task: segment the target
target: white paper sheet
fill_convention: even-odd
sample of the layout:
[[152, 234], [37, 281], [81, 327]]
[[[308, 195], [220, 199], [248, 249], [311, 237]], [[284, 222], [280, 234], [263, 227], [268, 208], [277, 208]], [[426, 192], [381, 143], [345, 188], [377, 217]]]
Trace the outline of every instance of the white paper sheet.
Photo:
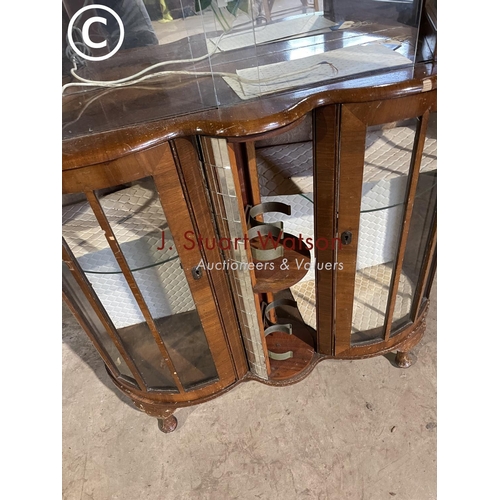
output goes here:
[[[244, 100], [263, 95], [327, 80], [349, 76], [365, 72], [408, 65], [412, 63], [410, 59], [378, 43], [373, 44], [353, 46], [293, 60], [252, 68], [237, 70], [237, 75], [246, 79], [255, 81], [257, 83], [244, 83], [232, 78], [224, 77], [224, 79], [240, 98]], [[302, 72], [295, 75], [289, 75], [296, 72]], [[336, 67], [337, 71], [332, 66]]]

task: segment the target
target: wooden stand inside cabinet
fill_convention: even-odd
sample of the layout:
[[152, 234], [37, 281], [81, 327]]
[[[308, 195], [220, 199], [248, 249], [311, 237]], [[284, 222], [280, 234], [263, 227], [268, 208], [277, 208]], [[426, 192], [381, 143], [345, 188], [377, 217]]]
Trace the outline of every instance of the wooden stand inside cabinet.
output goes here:
[[395, 351], [397, 366], [409, 367], [413, 359], [410, 352], [424, 334], [429, 293], [436, 266], [436, 141], [432, 131], [436, 112], [435, 69], [424, 64], [408, 78], [390, 79], [383, 86], [377, 78], [360, 78], [349, 85], [327, 84], [312, 92], [299, 91], [241, 104], [235, 109], [214, 110], [63, 141], [63, 291], [66, 302], [98, 350], [115, 385], [132, 399], [137, 408], [158, 419], [160, 430], [170, 433], [177, 425], [173, 413], [177, 408], [206, 401], [222, 394], [243, 380], [254, 380], [275, 386], [299, 382], [323, 359], [358, 359]]

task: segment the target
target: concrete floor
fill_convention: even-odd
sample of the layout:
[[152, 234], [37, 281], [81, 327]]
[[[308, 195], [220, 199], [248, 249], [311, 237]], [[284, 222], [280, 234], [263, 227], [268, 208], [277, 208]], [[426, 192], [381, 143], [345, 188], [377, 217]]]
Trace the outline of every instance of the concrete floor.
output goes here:
[[68, 500], [231, 499], [430, 500], [436, 497], [436, 291], [434, 287], [426, 334], [415, 350], [419, 361], [408, 370], [397, 369], [384, 357], [358, 361], [323, 361], [303, 382], [284, 388], [274, 388], [255, 382], [242, 383], [227, 394], [202, 405], [181, 409], [176, 414], [180, 425], [173, 434], [163, 434], [157, 429], [156, 420], [136, 410], [112, 385], [96, 352], [69, 311], [64, 307], [63, 331], [63, 499]]

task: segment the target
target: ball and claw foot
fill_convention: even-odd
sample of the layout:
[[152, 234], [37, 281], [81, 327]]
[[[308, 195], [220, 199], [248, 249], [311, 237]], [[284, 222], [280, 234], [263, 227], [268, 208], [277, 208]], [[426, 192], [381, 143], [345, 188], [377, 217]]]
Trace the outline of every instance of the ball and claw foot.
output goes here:
[[162, 419], [162, 418], [158, 419], [158, 426], [160, 430], [161, 431], [165, 433], [169, 433], [174, 431], [176, 429], [178, 422], [175, 416], [171, 415], [166, 418]]
[[416, 356], [412, 354], [409, 353], [411, 352], [398, 351], [395, 358], [395, 365], [400, 368], [408, 368], [413, 365], [416, 361]]

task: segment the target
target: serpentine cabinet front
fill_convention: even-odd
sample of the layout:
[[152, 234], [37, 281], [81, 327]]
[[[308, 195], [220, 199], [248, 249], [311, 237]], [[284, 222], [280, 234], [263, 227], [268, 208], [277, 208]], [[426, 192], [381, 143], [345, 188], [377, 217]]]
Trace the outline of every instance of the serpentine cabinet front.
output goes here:
[[[255, 138], [200, 138], [205, 176], [220, 235], [227, 241], [238, 241], [239, 246], [223, 250], [225, 261], [239, 263], [238, 271], [229, 270], [235, 297], [247, 296], [241, 291], [252, 289], [255, 297], [237, 305], [244, 340], [253, 373], [262, 378], [267, 374], [272, 381], [294, 380], [320, 357], [357, 358], [398, 350], [398, 365], [409, 364], [408, 351], [423, 335], [426, 307], [435, 267], [436, 227], [436, 148], [435, 125], [436, 91], [400, 98], [320, 107], [284, 128]], [[249, 236], [249, 250], [243, 243], [244, 234]]]
[[395, 350], [399, 367], [411, 364], [409, 352], [423, 334], [429, 292], [436, 264], [436, 143], [434, 132], [436, 92], [431, 90], [409, 96], [358, 103], [335, 104], [314, 108], [286, 126], [257, 136], [237, 137], [194, 136], [178, 138], [112, 161], [64, 171], [63, 242], [63, 278], [65, 298], [101, 355], [114, 382], [141, 409], [159, 418], [161, 430], [170, 431], [177, 425], [172, 414], [176, 407], [204, 401], [226, 390], [240, 379], [256, 379], [276, 386], [296, 382], [308, 374], [319, 360], [326, 358], [361, 358]]

